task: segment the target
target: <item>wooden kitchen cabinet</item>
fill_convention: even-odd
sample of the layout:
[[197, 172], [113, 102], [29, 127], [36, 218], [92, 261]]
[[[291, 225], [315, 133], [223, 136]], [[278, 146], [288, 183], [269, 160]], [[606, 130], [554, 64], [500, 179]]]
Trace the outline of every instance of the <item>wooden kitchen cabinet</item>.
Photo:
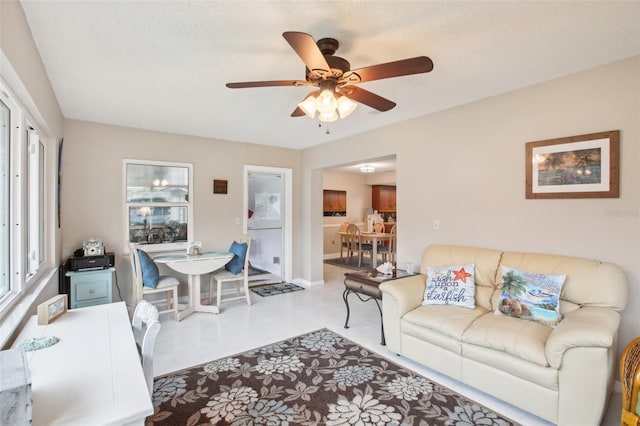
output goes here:
[[396, 187], [388, 185], [372, 185], [372, 208], [377, 211], [381, 213], [396, 213]]
[[342, 215], [346, 215], [346, 191], [334, 190], [323, 190], [323, 210], [325, 216]]

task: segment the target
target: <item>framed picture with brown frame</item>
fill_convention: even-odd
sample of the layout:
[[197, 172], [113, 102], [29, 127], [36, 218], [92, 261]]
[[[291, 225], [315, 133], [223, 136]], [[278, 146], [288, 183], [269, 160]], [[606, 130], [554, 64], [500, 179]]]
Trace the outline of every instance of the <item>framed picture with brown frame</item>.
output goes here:
[[214, 179], [213, 182], [213, 193], [216, 194], [227, 194], [227, 189], [228, 181], [226, 180], [220, 180]]
[[530, 142], [526, 143], [526, 199], [573, 198], [619, 198], [619, 142], [620, 134], [619, 130]]

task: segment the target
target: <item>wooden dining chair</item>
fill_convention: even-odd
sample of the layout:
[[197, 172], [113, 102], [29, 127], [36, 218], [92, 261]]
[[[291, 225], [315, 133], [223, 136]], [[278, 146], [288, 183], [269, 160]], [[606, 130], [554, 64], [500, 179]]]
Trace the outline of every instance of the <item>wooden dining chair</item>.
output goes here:
[[349, 222], [343, 222], [340, 226], [339, 230], [340, 244], [341, 244], [340, 251], [340, 261], [344, 263], [344, 251], [346, 250], [348, 255], [348, 246], [349, 248], [348, 239], [348, 235], [346, 235], [347, 230], [350, 224]]
[[620, 378], [622, 398], [621, 425], [634, 426], [640, 425], [640, 412], [638, 403], [640, 390], [640, 336], [629, 343], [623, 351], [620, 362]]
[[143, 371], [149, 394], [153, 396], [153, 382], [154, 378], [153, 369], [153, 355], [156, 338], [159, 333], [161, 326], [158, 318], [159, 314], [158, 309], [146, 300], [141, 300], [137, 305], [134, 312], [132, 320], [132, 329], [141, 360]]
[[351, 263], [352, 258], [355, 254], [359, 257], [360, 247], [360, 230], [356, 224], [350, 223], [347, 228], [347, 263]]
[[362, 241], [361, 233], [359, 227], [355, 224], [350, 224], [347, 231], [349, 242], [348, 254], [350, 263], [354, 253], [357, 257], [358, 261], [358, 267], [360, 267], [362, 263], [363, 253], [368, 251], [372, 253], [373, 245]]
[[373, 232], [380, 233], [384, 233], [385, 231], [385, 227], [383, 223], [379, 222], [373, 224]]
[[166, 309], [158, 312], [161, 314], [173, 312], [177, 321], [178, 318], [178, 289], [180, 282], [176, 277], [160, 275], [158, 267], [150, 256], [136, 244], [129, 244], [133, 276], [133, 297], [135, 306], [142, 301], [145, 295], [160, 293], [165, 293], [166, 297]]
[[384, 262], [390, 262], [395, 265], [396, 261], [396, 249], [397, 245], [396, 240], [396, 225], [394, 224], [390, 231], [390, 237], [389, 241], [387, 245], [383, 245], [378, 247], [378, 253], [381, 253]]
[[[381, 222], [376, 222], [378, 223], [374, 223], [372, 228], [374, 233], [385, 233], [385, 225]], [[378, 239], [377, 245], [378, 243], [378, 248], [382, 246], [384, 244], [383, 241], [379, 240]]]
[[[214, 284], [216, 284], [216, 306], [220, 307], [221, 303], [235, 300], [246, 299], [247, 304], [251, 306], [251, 301], [249, 287], [249, 259], [252, 237], [244, 235], [232, 244], [230, 251], [234, 253], [234, 259], [218, 271], [213, 272], [210, 277], [209, 294], [209, 299], [211, 304]], [[229, 283], [235, 283], [235, 295], [222, 298], [224, 294], [234, 291], [234, 289], [223, 289], [223, 285]], [[246, 244], [246, 248], [243, 253], [233, 248], [235, 247], [239, 248]], [[239, 253], [244, 254], [244, 258], [240, 256]], [[243, 290], [241, 292], [241, 283]]]

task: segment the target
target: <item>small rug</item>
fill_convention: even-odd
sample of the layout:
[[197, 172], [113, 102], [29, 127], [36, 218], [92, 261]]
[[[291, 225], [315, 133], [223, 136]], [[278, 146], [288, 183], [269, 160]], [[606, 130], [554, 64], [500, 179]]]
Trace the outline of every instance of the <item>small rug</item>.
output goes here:
[[300, 286], [290, 283], [286, 283], [282, 282], [282, 283], [271, 284], [258, 286], [250, 288], [251, 291], [263, 297], [275, 295], [297, 291], [305, 289]]
[[368, 259], [364, 259], [360, 267], [358, 266], [357, 259], [354, 257], [351, 262], [344, 262], [337, 258], [325, 259], [323, 263], [327, 264], [340, 267], [357, 271], [363, 271], [372, 269], [371, 261]]
[[386, 359], [327, 329], [316, 331], [156, 378], [153, 393], [154, 414], [146, 419], [146, 426], [215, 424], [224, 425], [422, 425], [514, 425], [510, 420], [468, 399], [445, 387]]

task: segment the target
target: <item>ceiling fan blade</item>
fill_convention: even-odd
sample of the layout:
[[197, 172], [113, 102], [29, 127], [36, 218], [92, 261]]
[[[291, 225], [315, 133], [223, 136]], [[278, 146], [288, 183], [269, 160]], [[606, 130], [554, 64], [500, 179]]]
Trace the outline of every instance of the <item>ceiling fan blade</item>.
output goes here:
[[341, 91], [349, 98], [353, 100], [366, 105], [379, 111], [387, 111], [395, 107], [396, 103], [359, 87], [353, 86], [346, 86]]
[[264, 81], [246, 82], [226, 83], [226, 87], [231, 88], [244, 88], [261, 87], [284, 86], [295, 86], [299, 84], [299, 81], [295, 80], [278, 80], [276, 81]]
[[[423, 56], [412, 58], [371, 66], [357, 69], [345, 74], [344, 81], [354, 83], [371, 81], [414, 74], [430, 72], [433, 68], [433, 63], [430, 58]], [[352, 75], [357, 73], [357, 76]]]
[[292, 112], [291, 117], [297, 117], [304, 116], [306, 115], [303, 110], [299, 107], [298, 107]]
[[322, 53], [311, 35], [301, 32], [284, 32], [283, 36], [302, 60], [303, 62], [309, 70], [318, 70], [329, 71], [330, 68]]

